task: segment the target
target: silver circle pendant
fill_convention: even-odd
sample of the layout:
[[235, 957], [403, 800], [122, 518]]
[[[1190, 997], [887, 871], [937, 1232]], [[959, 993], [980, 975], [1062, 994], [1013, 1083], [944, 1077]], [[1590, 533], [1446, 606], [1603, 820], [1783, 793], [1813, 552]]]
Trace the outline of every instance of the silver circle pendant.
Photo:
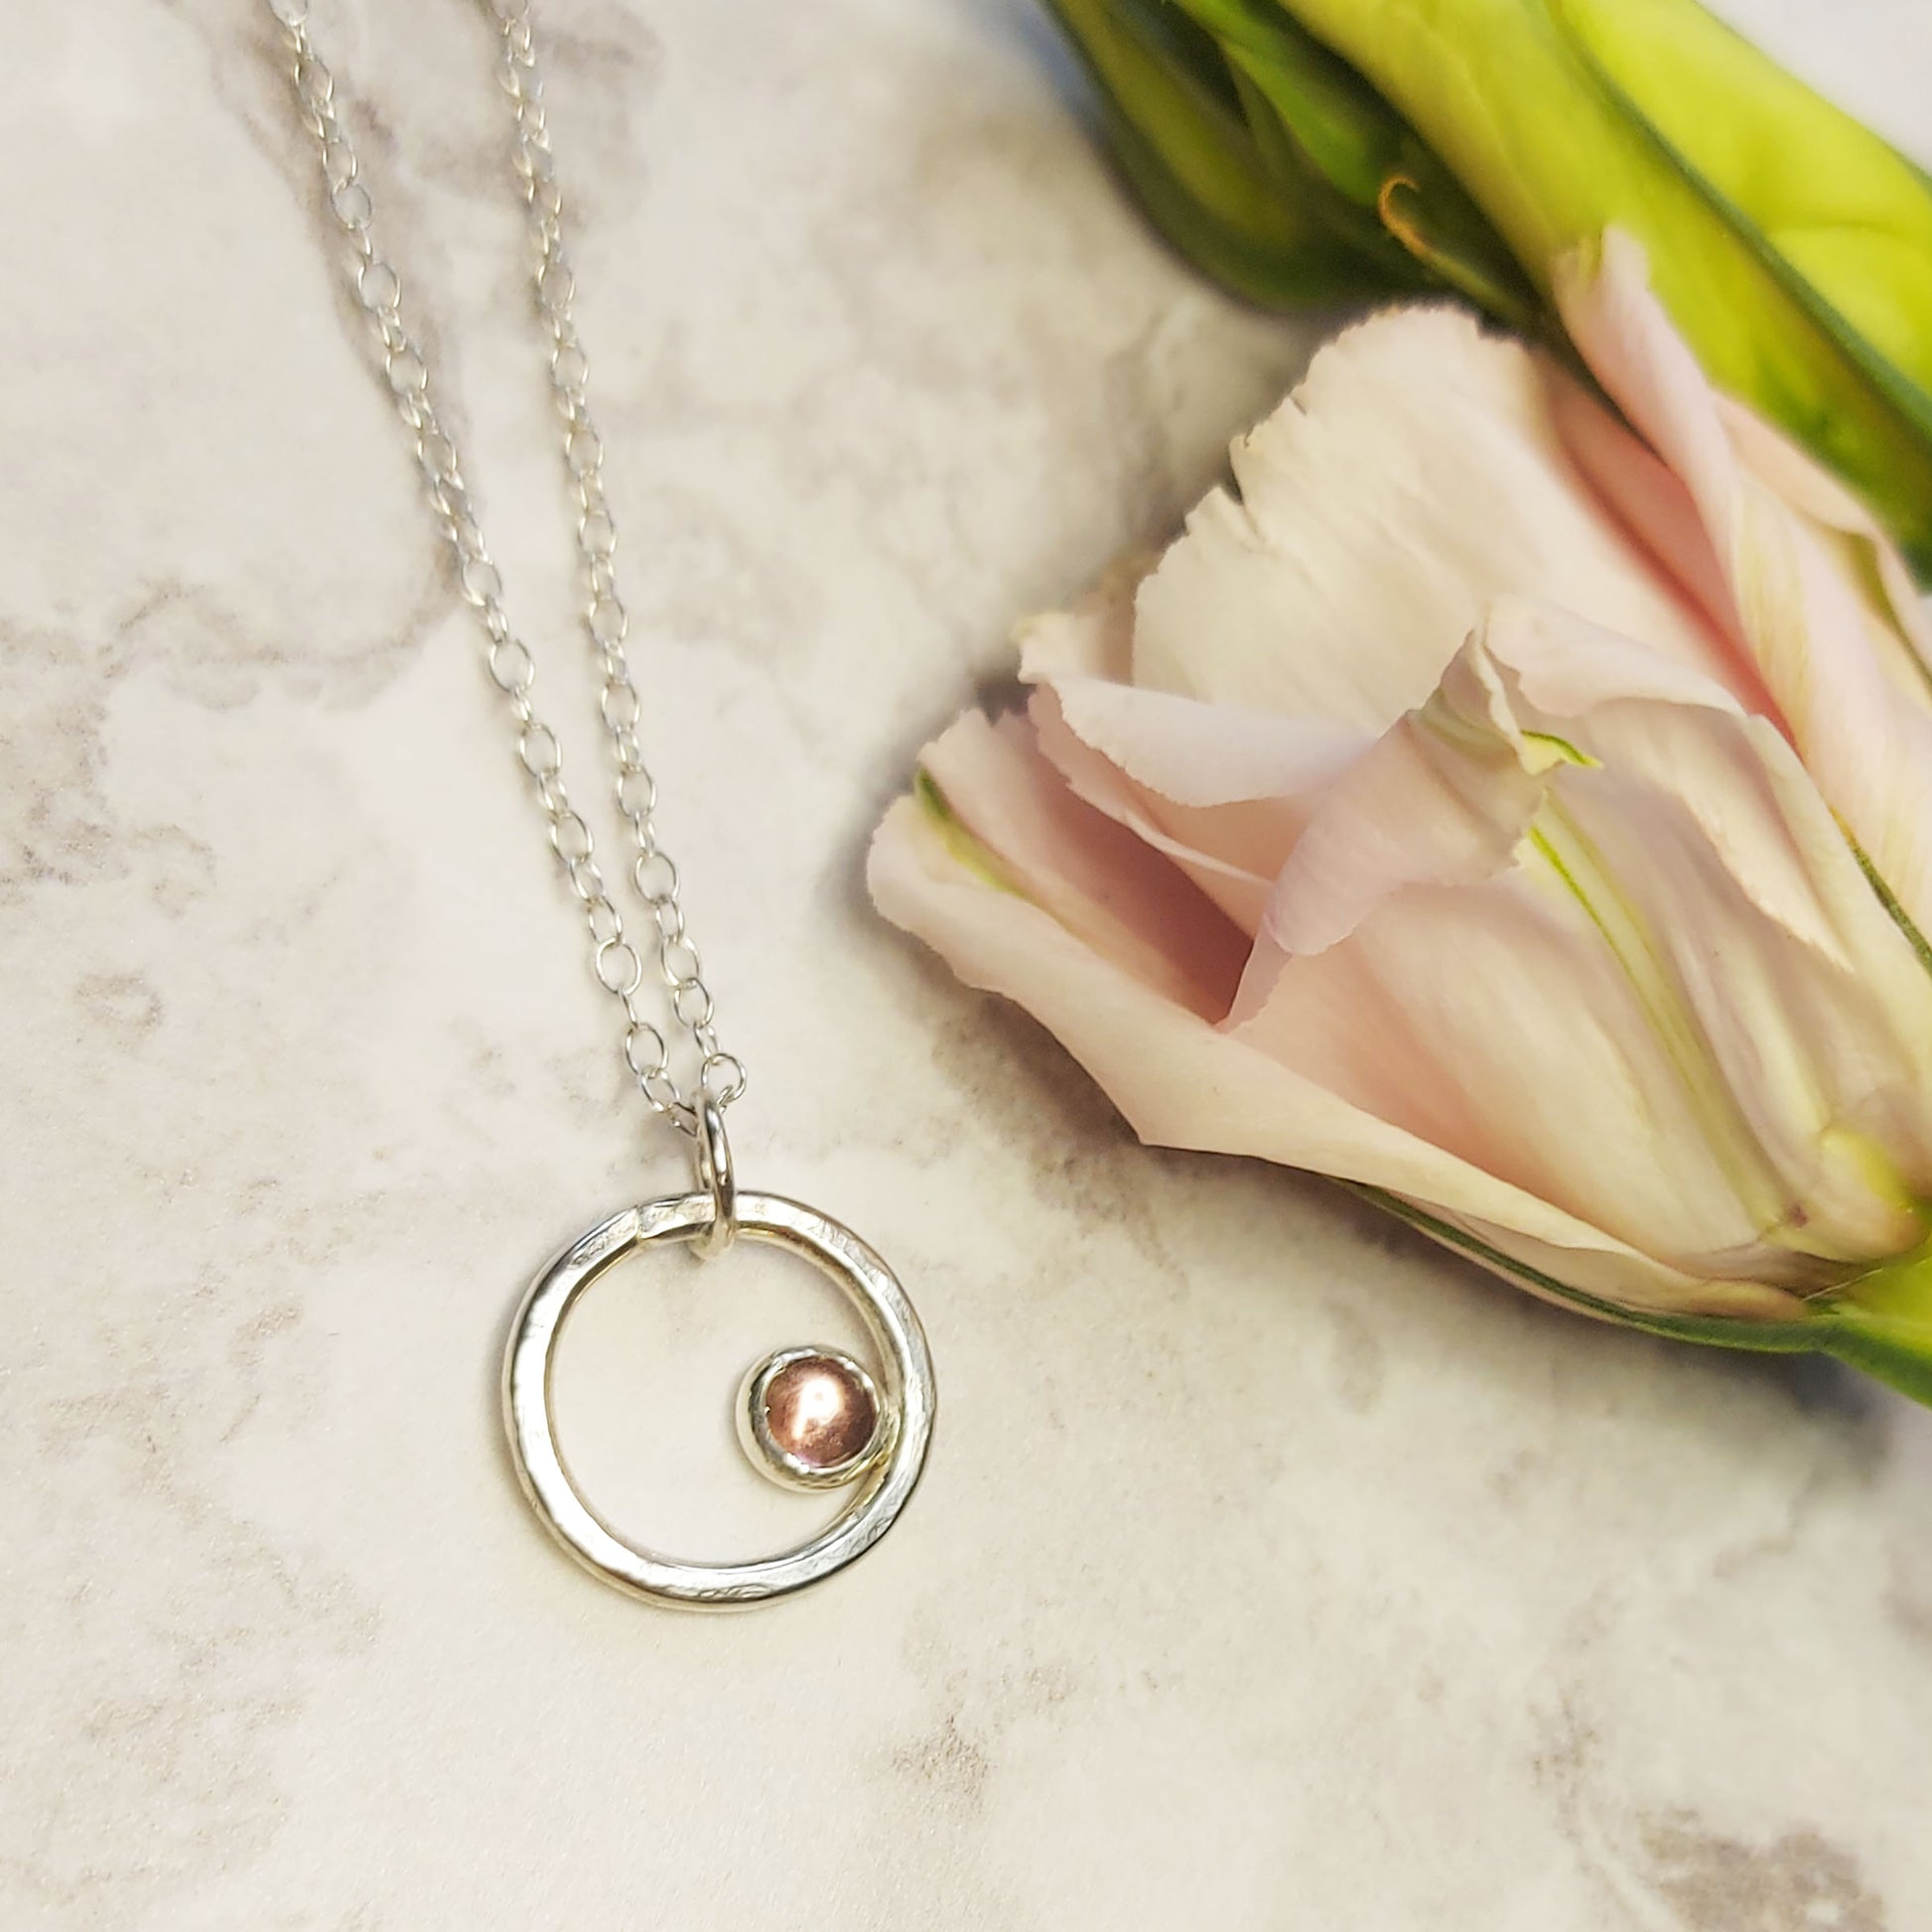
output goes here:
[[[935, 1390], [930, 1356], [918, 1318], [895, 1275], [875, 1252], [840, 1222], [779, 1195], [740, 1192], [704, 1168], [707, 1190], [626, 1208], [579, 1236], [535, 1278], [513, 1324], [504, 1359], [501, 1393], [511, 1453], [524, 1492], [552, 1535], [588, 1570], [620, 1589], [657, 1603], [699, 1608], [753, 1605], [795, 1593], [843, 1569], [880, 1540], [901, 1511], [922, 1473], [934, 1420]], [[557, 1440], [550, 1404], [551, 1363], [563, 1323], [576, 1299], [605, 1271], [634, 1250], [683, 1242], [722, 1254], [734, 1235], [773, 1244], [814, 1264], [836, 1284], [859, 1314], [878, 1354], [878, 1379], [849, 1357], [829, 1348], [785, 1348], [755, 1366], [740, 1392], [738, 1431], [756, 1465], [774, 1479], [805, 1489], [854, 1484], [852, 1501], [833, 1523], [808, 1541], [774, 1556], [742, 1563], [686, 1562], [631, 1544], [595, 1515], [570, 1476]]]

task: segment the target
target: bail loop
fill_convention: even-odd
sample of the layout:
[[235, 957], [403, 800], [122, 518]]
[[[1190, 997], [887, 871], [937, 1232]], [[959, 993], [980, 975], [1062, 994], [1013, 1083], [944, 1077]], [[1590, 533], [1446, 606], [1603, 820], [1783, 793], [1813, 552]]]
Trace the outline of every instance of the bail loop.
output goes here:
[[691, 1240], [692, 1250], [703, 1260], [715, 1259], [730, 1250], [737, 1233], [736, 1205], [737, 1191], [732, 1156], [720, 1108], [708, 1097], [700, 1098], [694, 1110], [697, 1118], [696, 1157], [699, 1185], [710, 1197], [713, 1212], [708, 1226]]

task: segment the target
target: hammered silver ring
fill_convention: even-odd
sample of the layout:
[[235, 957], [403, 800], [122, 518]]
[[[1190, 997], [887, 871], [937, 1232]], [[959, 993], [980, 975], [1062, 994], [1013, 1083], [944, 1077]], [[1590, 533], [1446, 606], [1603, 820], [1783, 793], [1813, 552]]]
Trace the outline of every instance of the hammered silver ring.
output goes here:
[[775, 1556], [736, 1563], [687, 1562], [629, 1542], [598, 1516], [573, 1481], [557, 1439], [550, 1397], [554, 1354], [563, 1323], [576, 1300], [601, 1274], [637, 1249], [696, 1242], [713, 1230], [719, 1204], [710, 1190], [662, 1198], [624, 1209], [582, 1234], [536, 1276], [512, 1325], [502, 1370], [502, 1405], [511, 1453], [523, 1491], [547, 1529], [578, 1563], [616, 1588], [652, 1602], [692, 1608], [744, 1607], [794, 1594], [844, 1569], [879, 1541], [903, 1509], [923, 1470], [933, 1428], [936, 1390], [928, 1347], [916, 1314], [893, 1271], [866, 1243], [839, 1222], [803, 1204], [779, 1195], [738, 1192], [732, 1217], [738, 1236], [778, 1246], [814, 1264], [837, 1285], [861, 1318], [877, 1352], [884, 1418], [880, 1449], [859, 1478], [849, 1506], [818, 1535]]

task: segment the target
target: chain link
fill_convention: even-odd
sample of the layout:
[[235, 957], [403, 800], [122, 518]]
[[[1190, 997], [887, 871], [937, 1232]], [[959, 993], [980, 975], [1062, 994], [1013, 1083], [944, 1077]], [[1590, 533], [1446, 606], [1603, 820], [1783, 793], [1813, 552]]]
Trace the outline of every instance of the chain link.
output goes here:
[[644, 957], [630, 942], [597, 860], [591, 827], [569, 800], [558, 738], [533, 709], [534, 659], [509, 625], [499, 572], [489, 553], [454, 446], [435, 405], [428, 361], [401, 317], [401, 277], [373, 245], [373, 207], [335, 97], [334, 79], [308, 35], [308, 0], [266, 0], [287, 38], [292, 85], [302, 117], [316, 143], [327, 208], [348, 244], [350, 289], [371, 325], [391, 398], [409, 436], [427, 498], [455, 562], [458, 590], [483, 624], [485, 668], [513, 720], [515, 754], [547, 822], [549, 842], [589, 927], [596, 980], [623, 1008], [625, 1065], [651, 1107], [694, 1135], [702, 1097], [723, 1109], [745, 1091], [746, 1069], [717, 1039], [714, 1001], [684, 924], [677, 868], [658, 841], [652, 820], [658, 795], [636, 733], [643, 706], [624, 648], [629, 622], [615, 580], [616, 525], [603, 488], [603, 447], [587, 403], [588, 362], [572, 319], [575, 283], [563, 242], [563, 208], [543, 107], [541, 79], [527, 0], [483, 0], [502, 35], [499, 77], [513, 113], [512, 159], [532, 246], [534, 306], [549, 338], [549, 386], [563, 427], [562, 452], [575, 504], [584, 629], [603, 682], [598, 707], [616, 767], [615, 798], [630, 834], [629, 880], [651, 920], [655, 966], [674, 1021], [692, 1038], [699, 1056], [698, 1079], [688, 1095], [670, 1071], [670, 1041], [643, 1005]]

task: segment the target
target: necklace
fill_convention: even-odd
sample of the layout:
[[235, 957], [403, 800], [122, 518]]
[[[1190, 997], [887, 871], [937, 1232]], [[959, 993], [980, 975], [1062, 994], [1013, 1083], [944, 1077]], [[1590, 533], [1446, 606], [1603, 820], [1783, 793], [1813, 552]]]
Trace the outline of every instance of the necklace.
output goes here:
[[[723, 1116], [747, 1085], [744, 1066], [718, 1043], [714, 1004], [681, 912], [678, 873], [654, 832], [656, 793], [636, 732], [643, 704], [625, 652], [626, 618], [613, 570], [617, 531], [603, 490], [601, 443], [588, 410], [586, 358], [573, 322], [574, 279], [563, 247], [562, 214], [527, 0], [484, 0], [501, 34], [499, 76], [513, 115], [512, 160], [533, 247], [535, 308], [549, 338], [548, 371], [575, 508], [585, 629], [603, 679], [599, 707], [615, 773], [615, 800], [630, 834], [630, 881], [650, 924], [652, 953], [670, 1023], [660, 1026], [644, 997], [645, 954], [632, 944], [597, 860], [591, 827], [569, 800], [558, 738], [533, 710], [534, 659], [514, 631], [455, 447], [435, 407], [430, 367], [401, 316], [401, 278], [373, 245], [373, 209], [328, 69], [308, 33], [308, 0], [267, 0], [285, 34], [295, 104], [316, 145], [328, 211], [346, 242], [350, 289], [370, 324], [387, 386], [408, 436], [437, 526], [454, 559], [458, 589], [483, 625], [485, 667], [511, 718], [517, 757], [546, 822], [549, 842], [589, 931], [597, 980], [622, 1009], [624, 1064], [646, 1103], [692, 1141], [698, 1183], [693, 1191], [622, 1208], [573, 1240], [532, 1281], [513, 1323], [501, 1373], [504, 1421], [520, 1484], [542, 1522], [578, 1561], [609, 1584], [647, 1600], [694, 1607], [739, 1606], [794, 1593], [845, 1567], [885, 1535], [916, 1485], [930, 1442], [935, 1396], [930, 1356], [916, 1315], [894, 1274], [870, 1247], [832, 1218], [786, 1197], [739, 1190]], [[595, 1279], [628, 1254], [685, 1244], [707, 1262], [725, 1254], [739, 1235], [776, 1245], [818, 1266], [854, 1306], [875, 1347], [878, 1376], [841, 1351], [817, 1346], [781, 1348], [752, 1367], [737, 1395], [737, 1433], [756, 1468], [794, 1488], [854, 1487], [847, 1508], [820, 1534], [776, 1556], [743, 1563], [686, 1562], [630, 1543], [595, 1514], [567, 1470], [549, 1402], [553, 1353], [568, 1311]], [[697, 1067], [687, 1086], [671, 1071], [671, 1035], [688, 1037]]]

